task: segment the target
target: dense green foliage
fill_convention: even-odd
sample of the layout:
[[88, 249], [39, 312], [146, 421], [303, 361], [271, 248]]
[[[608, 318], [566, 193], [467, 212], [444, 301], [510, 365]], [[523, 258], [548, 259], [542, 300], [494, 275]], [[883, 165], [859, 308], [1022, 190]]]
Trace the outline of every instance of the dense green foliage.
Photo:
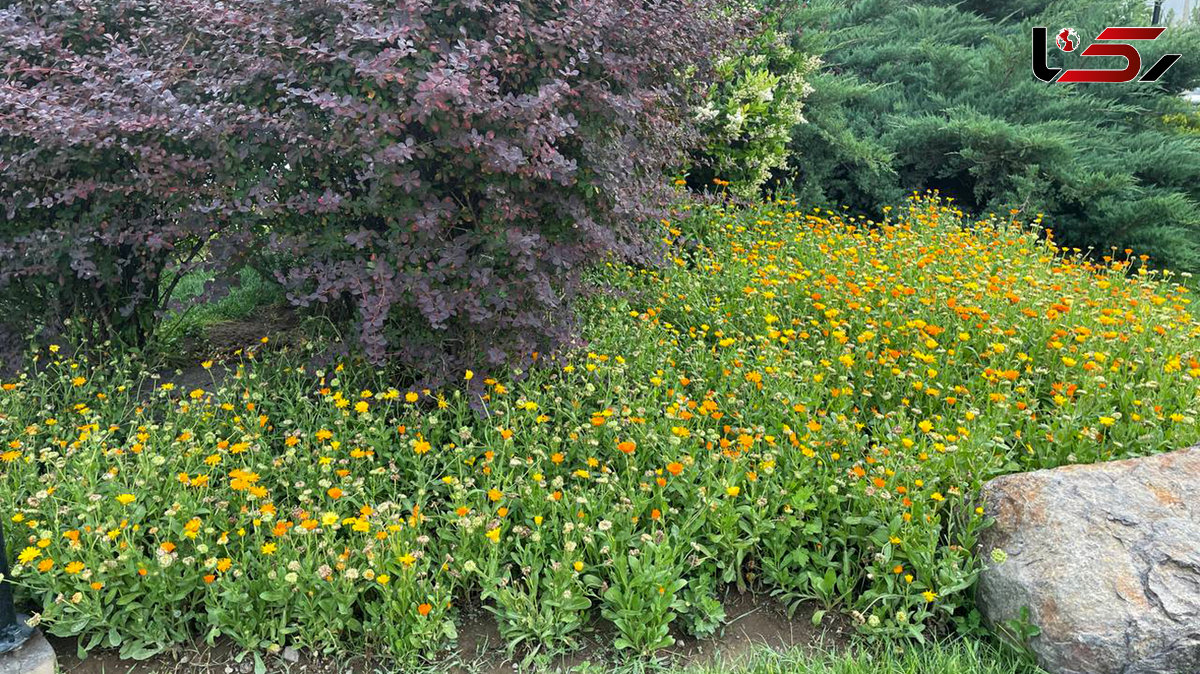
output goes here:
[[[1165, 52], [1185, 55], [1157, 84], [1046, 84], [1032, 77], [1030, 59], [1031, 27], [1074, 27], [1087, 44], [1105, 26], [1150, 24], [1142, 3], [1016, 0], [1009, 2], [858, 0], [796, 10], [792, 22], [824, 37], [826, 69], [812, 80], [816, 90], [806, 105], [807, 124], [795, 129], [792, 154], [799, 195], [873, 214], [913, 189], [937, 189], [970, 211], [1045, 213], [1045, 222], [1065, 244], [1104, 252], [1129, 247], [1175, 269], [1200, 269], [1200, 137], [1162, 122], [1165, 114], [1178, 114], [1188, 107], [1176, 94], [1200, 84], [1200, 30], [1171, 28], [1155, 42], [1139, 45], [1145, 70]], [[1061, 52], [1049, 44], [1051, 65], [1082, 67], [1079, 55]], [[1119, 67], [1120, 61], [1098, 58], [1086, 67]]]
[[872, 638], [982, 632], [971, 589], [982, 565], [974, 541], [988, 520], [975, 498], [980, 483], [996, 474], [1159, 452], [1195, 443], [1200, 391], [1200, 323], [1187, 312], [1191, 293], [1128, 259], [1097, 265], [1066, 254], [1008, 217], [976, 221], [935, 201], [917, 198], [878, 224], [776, 202], [749, 209], [700, 208], [661, 232], [664, 239], [704, 231], [700, 247], [651, 270], [613, 263], [595, 278], [620, 290], [585, 304], [586, 348], [561, 355], [545, 368], [491, 378], [462, 372], [478, 389], [420, 389], [352, 359], [322, 369], [309, 366], [307, 349], [260, 345], [225, 367], [206, 361], [185, 383], [160, 379], [134, 358], [99, 362], [47, 345], [26, 374], [0, 381], [0, 493], [10, 498], [7, 526], [18, 590], [51, 633], [144, 656], [194, 636], [225, 637], [247, 650], [375, 651], [408, 661], [436, 655], [452, 639], [465, 607], [481, 604], [497, 616], [500, 635], [513, 652], [570, 649], [599, 619], [611, 626], [616, 649], [647, 656], [671, 645], [679, 631], [710, 635], [727, 617], [716, 597], [729, 585], [772, 594], [790, 608], [817, 603], [817, 620], [835, 613]]

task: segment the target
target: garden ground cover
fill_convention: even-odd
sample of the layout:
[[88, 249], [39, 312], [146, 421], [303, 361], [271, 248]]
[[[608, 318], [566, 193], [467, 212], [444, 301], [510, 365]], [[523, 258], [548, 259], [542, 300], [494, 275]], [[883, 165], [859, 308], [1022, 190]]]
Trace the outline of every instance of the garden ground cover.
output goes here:
[[[494, 611], [501, 637], [515, 654], [567, 652], [599, 622], [612, 631], [616, 650], [645, 656], [673, 644], [674, 634], [709, 635], [727, 618], [716, 594], [727, 587], [767, 592], [789, 607], [818, 604], [816, 619], [837, 613], [869, 637], [982, 633], [970, 596], [982, 561], [971, 552], [985, 520], [974, 496], [983, 480], [1006, 472], [1146, 454], [1194, 444], [1200, 360], [1200, 325], [1189, 311], [1189, 292], [1127, 253], [1091, 262], [1059, 249], [1008, 214], [975, 221], [935, 198], [913, 198], [878, 224], [781, 201], [747, 209], [691, 208], [662, 228], [672, 254], [660, 269], [611, 264], [592, 280], [606, 290], [583, 309], [585, 346], [533, 371], [490, 376], [465, 371], [458, 390], [412, 389], [354, 360], [317, 367], [304, 349], [257, 346], [224, 363], [203, 362], [211, 383], [179, 387], [130, 357], [95, 361], [63, 344], [43, 346], [27, 373], [3, 382], [0, 399], [0, 490], [17, 504], [7, 525], [18, 591], [53, 635], [78, 636], [83, 649], [106, 647], [140, 658], [190, 638], [225, 639], [252, 651], [377, 652], [406, 663], [436, 656], [456, 640], [458, 616], [470, 605]], [[676, 245], [685, 232], [702, 243], [697, 249]]]

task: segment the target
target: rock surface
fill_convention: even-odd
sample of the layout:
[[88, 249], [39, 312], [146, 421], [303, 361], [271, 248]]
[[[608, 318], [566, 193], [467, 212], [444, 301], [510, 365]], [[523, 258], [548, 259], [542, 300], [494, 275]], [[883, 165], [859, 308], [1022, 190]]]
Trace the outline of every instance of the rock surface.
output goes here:
[[56, 656], [54, 650], [39, 630], [34, 632], [27, 642], [16, 650], [9, 653], [0, 654], [0, 674], [56, 674]]
[[1029, 621], [1042, 631], [1029, 641], [1042, 666], [1053, 674], [1200, 674], [1200, 451], [1200, 447], [1144, 458], [1010, 475], [987, 482], [982, 491], [987, 513], [997, 521], [981, 538], [981, 552], [986, 567], [979, 580], [978, 601], [986, 620], [998, 626], [1020, 617], [1022, 607], [1028, 607]]

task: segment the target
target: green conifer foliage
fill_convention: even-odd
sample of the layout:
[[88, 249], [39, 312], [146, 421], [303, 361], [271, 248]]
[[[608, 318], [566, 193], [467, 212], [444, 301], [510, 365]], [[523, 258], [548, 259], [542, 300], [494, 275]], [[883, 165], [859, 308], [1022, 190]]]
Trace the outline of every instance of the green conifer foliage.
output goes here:
[[[1132, 248], [1160, 264], [1183, 270], [1200, 270], [1200, 137], [1178, 122], [1192, 113], [1179, 94], [1200, 84], [1200, 28], [1173, 27], [1152, 43], [1138, 43], [1145, 72], [1164, 53], [1185, 55], [1157, 83], [1089, 84], [1048, 84], [1033, 78], [1030, 60], [1032, 27], [1075, 28], [1086, 46], [1106, 26], [1149, 25], [1148, 10], [1125, 0], [1038, 2], [1031, 0], [988, 2], [851, 0], [838, 3], [819, 1], [795, 10], [793, 21], [807, 36], [820, 35], [825, 69], [815, 77], [805, 113], [811, 123], [794, 132], [792, 148], [797, 194], [872, 213], [906, 190], [939, 189], [967, 210], [985, 213], [1019, 207], [1027, 217], [1044, 212], [1044, 222], [1064, 244], [1107, 254], [1111, 248]], [[1051, 66], [1120, 68], [1121, 60], [1062, 53], [1050, 40], [1048, 55]]]

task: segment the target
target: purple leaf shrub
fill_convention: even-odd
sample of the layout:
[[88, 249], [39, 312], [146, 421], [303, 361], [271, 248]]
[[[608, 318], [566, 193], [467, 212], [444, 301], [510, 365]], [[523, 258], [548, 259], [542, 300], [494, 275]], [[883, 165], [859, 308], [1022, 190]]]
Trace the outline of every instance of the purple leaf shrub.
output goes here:
[[32, 316], [47, 325], [83, 313], [104, 329], [146, 340], [171, 293], [169, 279], [199, 266], [221, 278], [251, 257], [272, 269], [295, 306], [348, 305], [357, 319], [357, 341], [368, 356], [432, 376], [532, 357], [569, 343], [575, 333], [572, 308], [586, 264], [605, 259], [646, 260], [653, 254], [657, 219], [671, 194], [663, 176], [697, 140], [687, 109], [705, 89], [710, 63], [748, 24], [718, 0], [110, 0], [16, 0], [0, 7], [0, 300], [10, 314]]

